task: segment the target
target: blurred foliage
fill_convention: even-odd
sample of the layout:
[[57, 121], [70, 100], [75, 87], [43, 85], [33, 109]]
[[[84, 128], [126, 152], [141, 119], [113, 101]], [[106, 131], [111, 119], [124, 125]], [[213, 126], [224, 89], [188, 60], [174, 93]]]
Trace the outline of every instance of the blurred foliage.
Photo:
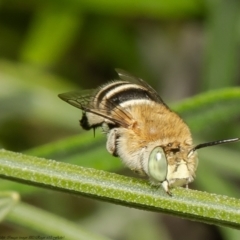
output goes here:
[[[130, 174], [122, 170], [119, 159], [109, 156], [104, 146], [104, 141], [97, 131], [95, 140], [92, 133], [82, 133], [78, 121], [81, 115], [80, 111], [69, 106], [57, 98], [58, 93], [85, 88], [93, 88], [115, 77], [114, 67], [122, 68], [148, 81], [160, 94], [167, 103], [176, 102], [201, 92], [224, 88], [233, 87], [239, 85], [239, 48], [240, 2], [235, 0], [203, 1], [178, 0], [164, 1], [148, 0], [132, 1], [76, 0], [24, 1], [0, 0], [0, 146], [13, 151], [21, 151], [32, 155], [52, 157], [57, 160], [100, 169]], [[48, 191], [1, 179], [1, 190], [16, 191], [21, 193], [22, 200], [57, 215], [67, 218], [93, 232], [115, 239], [152, 239], [157, 239], [160, 235], [167, 239], [203, 239], [235, 239], [239, 232], [225, 228], [218, 228], [163, 215], [126, 209], [83, 198], [75, 198], [65, 194]], [[174, 105], [176, 109], [191, 127], [195, 142], [227, 138], [240, 136], [238, 102], [237, 97], [233, 100], [222, 98], [217, 104], [214, 100], [222, 94], [213, 97], [212, 105], [204, 104], [205, 98], [194, 98], [199, 109], [193, 110], [189, 102], [185, 106], [186, 112]], [[239, 143], [230, 145], [217, 147], [199, 151], [200, 162], [196, 180], [191, 187], [238, 198], [239, 177], [238, 170]], [[26, 236], [36, 234], [37, 228], [20, 228], [17, 222], [6, 220], [0, 227], [1, 235]], [[65, 149], [62, 138], [77, 134], [84, 134], [71, 139], [72, 147]], [[83, 155], [84, 163], [79, 160], [79, 154]], [[207, 124], [206, 118], [211, 122], [215, 124]], [[34, 210], [24, 205], [30, 212]], [[76, 229], [75, 224], [68, 229]], [[95, 162], [96, 157], [101, 161]], [[111, 168], [113, 162], [115, 167]]]

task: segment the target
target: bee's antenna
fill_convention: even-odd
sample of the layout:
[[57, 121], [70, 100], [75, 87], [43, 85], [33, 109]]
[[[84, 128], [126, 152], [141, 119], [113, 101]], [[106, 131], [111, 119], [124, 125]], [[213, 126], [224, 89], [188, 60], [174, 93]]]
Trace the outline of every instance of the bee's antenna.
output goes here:
[[188, 156], [189, 156], [195, 151], [198, 149], [206, 147], [211, 146], [222, 144], [234, 142], [240, 141], [240, 138], [232, 138], [234, 139], [229, 139], [221, 140], [210, 142], [199, 144], [189, 151]]

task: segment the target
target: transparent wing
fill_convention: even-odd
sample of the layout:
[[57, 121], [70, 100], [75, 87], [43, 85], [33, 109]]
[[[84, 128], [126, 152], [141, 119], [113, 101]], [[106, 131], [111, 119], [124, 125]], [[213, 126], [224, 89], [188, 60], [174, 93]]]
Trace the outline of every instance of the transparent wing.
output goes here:
[[122, 69], [117, 69], [119, 68], [115, 69], [118, 74], [119, 78], [122, 80], [129, 82], [135, 83], [140, 85], [148, 89], [149, 93], [150, 93], [153, 100], [159, 103], [161, 103], [165, 105], [167, 108], [167, 106], [159, 95], [150, 85], [140, 78], [137, 77], [133, 75]]
[[[59, 94], [59, 98], [74, 106], [84, 111], [85, 112], [89, 112], [97, 115], [109, 120], [113, 123], [127, 128], [128, 127], [132, 124], [133, 120], [131, 114], [118, 105], [108, 99], [105, 103], [105, 106], [102, 105], [102, 108], [96, 108], [95, 105], [95, 97], [96, 90], [90, 90], [76, 91]], [[109, 111], [108, 110], [109, 105], [110, 106], [114, 107]]]
[[95, 91], [94, 89], [88, 89], [90, 90], [74, 91], [63, 93], [58, 95], [60, 99], [61, 99], [66, 102], [80, 109], [85, 111], [86, 109], [90, 108], [90, 104], [93, 100], [94, 99], [94, 95], [93, 95]]

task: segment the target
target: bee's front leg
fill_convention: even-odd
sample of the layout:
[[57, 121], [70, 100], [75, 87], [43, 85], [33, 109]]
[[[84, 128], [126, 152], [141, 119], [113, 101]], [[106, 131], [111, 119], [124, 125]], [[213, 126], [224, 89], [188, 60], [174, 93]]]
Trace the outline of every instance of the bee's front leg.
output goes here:
[[114, 128], [110, 130], [109, 131], [107, 134], [107, 140], [106, 145], [107, 151], [111, 154], [116, 157], [118, 157], [117, 139], [119, 136], [118, 137], [118, 132], [117, 128]]

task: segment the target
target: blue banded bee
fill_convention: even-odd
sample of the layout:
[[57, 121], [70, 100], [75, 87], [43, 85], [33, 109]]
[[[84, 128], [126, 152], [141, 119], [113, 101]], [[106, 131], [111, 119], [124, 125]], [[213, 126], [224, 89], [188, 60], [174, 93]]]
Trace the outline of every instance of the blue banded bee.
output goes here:
[[164, 190], [171, 196], [170, 188], [178, 186], [186, 186], [194, 180], [198, 162], [196, 150], [204, 147], [231, 142], [239, 141], [239, 138], [211, 142], [201, 144], [194, 146], [189, 128], [184, 122], [175, 112], [171, 111], [154, 89], [141, 79], [135, 77], [123, 70], [117, 69], [119, 80], [115, 80], [104, 85], [93, 91], [72, 92], [59, 94], [60, 98], [70, 104], [82, 110], [83, 114], [79, 124], [86, 130], [102, 127], [107, 136], [106, 148], [109, 153], [120, 158], [127, 167], [141, 175], [149, 177], [150, 181], [154, 184], [161, 184]]

